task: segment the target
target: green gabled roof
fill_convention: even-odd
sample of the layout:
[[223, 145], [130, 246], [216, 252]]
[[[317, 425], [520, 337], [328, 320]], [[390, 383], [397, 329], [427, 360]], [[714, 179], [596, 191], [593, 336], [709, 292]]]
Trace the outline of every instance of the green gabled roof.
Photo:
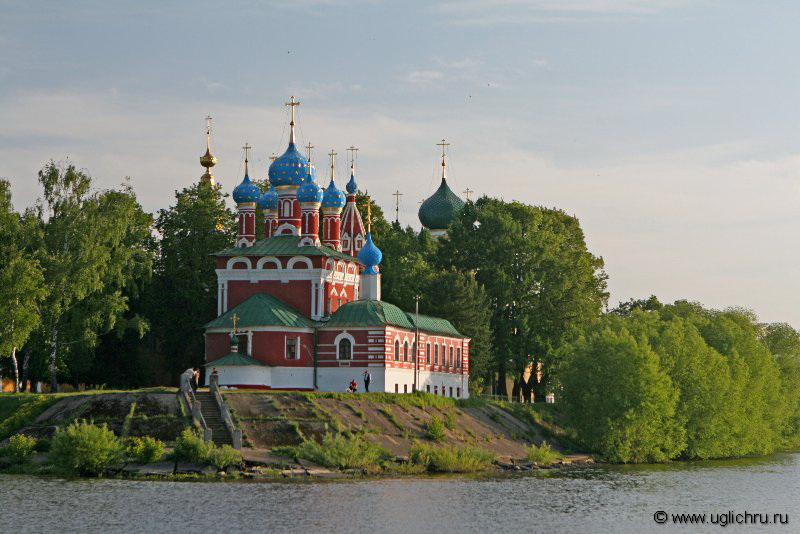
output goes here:
[[215, 366], [213, 367], [232, 366], [268, 366], [268, 365], [253, 358], [237, 352], [232, 352], [227, 355], [210, 362], [203, 365], [204, 367]]
[[302, 237], [293, 235], [285, 235], [283, 236], [276, 236], [257, 241], [252, 247], [245, 248], [239, 247], [231, 247], [215, 253], [214, 255], [226, 257], [241, 256], [294, 256], [298, 255], [311, 256], [322, 256], [335, 258], [350, 261], [357, 261], [357, 259], [325, 245], [313, 246], [297, 246]]
[[[319, 324], [324, 328], [330, 327], [335, 328], [358, 327], [383, 327], [388, 325], [411, 330], [415, 329], [414, 314], [404, 312], [398, 307], [387, 302], [372, 300], [358, 300], [343, 305], [332, 315], [329, 321]], [[427, 316], [419, 315], [419, 329], [425, 333], [446, 335], [452, 337], [464, 338], [448, 320]]]
[[404, 312], [395, 305], [385, 302], [374, 300], [358, 300], [342, 305], [323, 326], [328, 327], [350, 327], [369, 326], [382, 327], [388, 325], [409, 329], [414, 329], [413, 325]]
[[[420, 331], [428, 333], [445, 335], [450, 337], [465, 338], [467, 337], [458, 332], [456, 328], [447, 320], [445, 319], [422, 315], [420, 313], [418, 326]], [[407, 315], [412, 324], [415, 322], [415, 313], [407, 313]]]
[[220, 328], [233, 329], [232, 315], [237, 314], [237, 327], [272, 326], [299, 328], [313, 328], [315, 323], [301, 314], [296, 310], [270, 295], [264, 294], [256, 294], [205, 325], [205, 328]]

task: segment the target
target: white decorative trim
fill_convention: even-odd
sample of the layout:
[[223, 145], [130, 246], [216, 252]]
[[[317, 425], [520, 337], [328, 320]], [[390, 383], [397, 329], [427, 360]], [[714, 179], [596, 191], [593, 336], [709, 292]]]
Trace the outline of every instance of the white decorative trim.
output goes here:
[[351, 344], [351, 356], [350, 360], [345, 360], [350, 362], [355, 354], [355, 349], [356, 345], [355, 338], [346, 331], [344, 331], [335, 338], [334, 343], [335, 348], [336, 352], [336, 359], [341, 361], [340, 355], [339, 342], [343, 339], [348, 339]]
[[226, 270], [242, 270], [240, 269], [234, 269], [233, 267], [238, 263], [243, 262], [247, 265], [247, 269], [252, 269], [252, 264], [250, 258], [242, 256], [236, 256], [238, 257], [233, 257], [228, 260], [226, 266]]
[[302, 262], [307, 266], [308, 270], [313, 269], [313, 264], [309, 258], [304, 256], [297, 256], [290, 258], [287, 264], [287, 270], [293, 269], [295, 265]]
[[292, 224], [288, 223], [283, 223], [276, 228], [274, 235], [298, 235], [298, 230], [296, 226]]
[[282, 266], [280, 260], [273, 256], [266, 256], [258, 259], [255, 269], [264, 269], [264, 265], [268, 262], [275, 264], [277, 266], [277, 270], [281, 270]]

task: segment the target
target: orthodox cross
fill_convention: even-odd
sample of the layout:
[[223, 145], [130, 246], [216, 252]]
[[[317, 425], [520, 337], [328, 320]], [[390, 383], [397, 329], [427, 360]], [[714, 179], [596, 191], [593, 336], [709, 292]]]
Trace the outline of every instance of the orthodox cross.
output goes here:
[[465, 194], [467, 201], [470, 201], [471, 199], [471, 195], [474, 191], [468, 188], [463, 192]]
[[245, 174], [249, 173], [248, 172], [248, 159], [249, 151], [252, 147], [247, 143], [243, 146], [245, 158]]
[[307, 154], [308, 154], [307, 158], [309, 161], [310, 162], [311, 161], [312, 149], [315, 147], [309, 142], [305, 147], [307, 150]]
[[367, 217], [368, 233], [371, 233], [371, 207], [372, 199], [368, 196], [366, 200], [367, 204]]
[[356, 153], [359, 149], [354, 146], [351, 145], [347, 150], [350, 154], [351, 163], [351, 167], [354, 167], [354, 161], [356, 157]]
[[442, 148], [442, 157], [444, 160], [446, 147], [450, 145], [450, 143], [448, 143], [444, 140], [443, 138], [441, 143], [437, 143], [437, 146], [441, 146]]
[[291, 96], [291, 100], [290, 102], [286, 102], [285, 105], [290, 106], [291, 110], [291, 124], [294, 125], [295, 109], [295, 107], [300, 105], [300, 102], [295, 100], [295, 96]]
[[398, 191], [400, 190], [397, 190], [396, 192], [391, 195], [395, 197], [396, 207], [396, 222], [400, 223], [399, 222], [399, 207], [400, 197], [404, 195]]
[[277, 157], [274, 152], [273, 152], [269, 159], [273, 162], [277, 159]]
[[331, 181], [335, 180], [334, 179], [334, 172], [335, 158], [337, 154], [332, 148], [332, 150], [328, 155], [330, 156], [331, 162]]
[[207, 135], [210, 140], [210, 138], [212, 117], [210, 115], [206, 117], [207, 123]]
[[234, 313], [231, 318], [233, 323], [233, 333], [236, 334], [236, 329], [237, 321], [239, 320], [239, 316], [238, 315]]

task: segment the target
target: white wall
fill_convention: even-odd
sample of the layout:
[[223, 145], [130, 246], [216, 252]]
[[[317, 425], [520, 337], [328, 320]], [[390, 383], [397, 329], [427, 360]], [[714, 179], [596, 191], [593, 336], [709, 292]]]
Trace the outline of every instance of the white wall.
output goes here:
[[211, 374], [215, 368], [219, 377], [219, 386], [236, 385], [270, 385], [271, 381], [270, 367], [256, 366], [210, 366], [206, 368], [206, 386], [208, 386]]
[[272, 388], [277, 389], [313, 389], [313, 367], [272, 367]]

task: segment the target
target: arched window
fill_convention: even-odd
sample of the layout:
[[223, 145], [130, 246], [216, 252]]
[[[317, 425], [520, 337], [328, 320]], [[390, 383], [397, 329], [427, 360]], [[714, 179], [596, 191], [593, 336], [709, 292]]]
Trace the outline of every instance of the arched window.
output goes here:
[[433, 361], [434, 365], [438, 365], [439, 363], [439, 345], [434, 345], [434, 359]]
[[454, 350], [453, 346], [450, 346], [449, 349], [449, 366], [452, 367], [454, 363], [454, 359], [453, 354], [454, 354]]
[[425, 359], [426, 363], [430, 363], [431, 361], [431, 344], [427, 342], [426, 346]]
[[461, 368], [462, 364], [461, 349], [459, 346], [456, 351], [456, 368]]
[[405, 341], [404, 344], [403, 361], [406, 362], [408, 361], [408, 352], [409, 346], [407, 341]]
[[395, 341], [394, 359], [395, 361], [399, 361], [400, 349], [399, 339]]
[[447, 365], [446, 358], [447, 358], [446, 351], [446, 347], [442, 342], [441, 347], [441, 363], [442, 367]]
[[292, 204], [290, 200], [286, 200], [283, 204], [283, 215], [284, 217], [288, 217], [292, 215]]
[[348, 360], [352, 359], [352, 345], [350, 339], [344, 338], [339, 341], [338, 352], [338, 359], [343, 360]]

